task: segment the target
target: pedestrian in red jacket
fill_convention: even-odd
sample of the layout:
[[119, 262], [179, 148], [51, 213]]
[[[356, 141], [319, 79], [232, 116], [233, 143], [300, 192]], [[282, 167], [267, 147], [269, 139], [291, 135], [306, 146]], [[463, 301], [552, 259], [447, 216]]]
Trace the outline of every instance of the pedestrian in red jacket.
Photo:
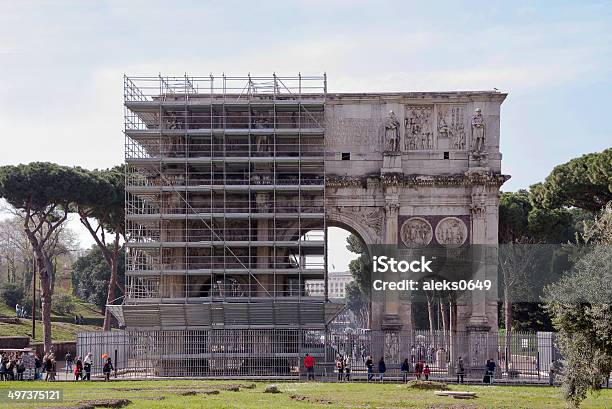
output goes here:
[[314, 367], [316, 364], [314, 357], [313, 357], [308, 354], [306, 354], [304, 360], [304, 367], [306, 368], [307, 372], [307, 380], [315, 380], [314, 371]]
[[425, 365], [425, 367], [423, 371], [424, 376], [426, 381], [428, 380], [430, 373], [430, 369], [428, 365]]

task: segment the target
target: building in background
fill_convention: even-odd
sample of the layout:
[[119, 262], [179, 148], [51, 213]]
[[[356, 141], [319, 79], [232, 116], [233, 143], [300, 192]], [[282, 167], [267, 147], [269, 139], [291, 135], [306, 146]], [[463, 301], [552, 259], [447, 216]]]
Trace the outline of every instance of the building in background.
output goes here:
[[[346, 285], [353, 280], [352, 274], [347, 271], [343, 272], [329, 272], [327, 277], [328, 297], [331, 299], [342, 299], [346, 298]], [[325, 280], [307, 280], [305, 284], [306, 286], [306, 293], [315, 296], [323, 296], [325, 291]]]

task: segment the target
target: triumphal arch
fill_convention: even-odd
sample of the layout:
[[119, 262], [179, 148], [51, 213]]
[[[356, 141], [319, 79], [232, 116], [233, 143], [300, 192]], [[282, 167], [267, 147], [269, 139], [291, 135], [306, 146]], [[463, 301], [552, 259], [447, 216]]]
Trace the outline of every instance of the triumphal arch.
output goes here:
[[[126, 269], [125, 296], [121, 305], [108, 306], [128, 333], [109, 335], [108, 342], [123, 342], [126, 359], [136, 359], [143, 348], [160, 375], [246, 374], [269, 371], [295, 373], [304, 350], [324, 360], [329, 350], [325, 335], [329, 323], [343, 307], [329, 298], [327, 292], [307, 292], [306, 282], [327, 279], [327, 227], [342, 226], [360, 237], [371, 251], [380, 245], [408, 249], [459, 249], [475, 245], [497, 244], [499, 187], [508, 178], [502, 175], [499, 147], [500, 106], [506, 95], [496, 92], [328, 93], [326, 76], [262, 77], [192, 76], [124, 77], [126, 200]], [[497, 302], [476, 292], [455, 301], [454, 331], [495, 331]], [[412, 330], [412, 302], [391, 292], [372, 304], [372, 329], [394, 332]], [[485, 277], [496, 274], [494, 266], [484, 262], [474, 274]]]
[[[501, 174], [500, 131], [500, 106], [507, 95], [494, 91], [478, 92], [422, 92], [400, 93], [328, 94], [326, 98], [326, 162], [326, 216], [328, 225], [339, 225], [355, 233], [368, 245], [384, 245], [413, 248], [436, 247], [481, 246], [493, 251], [498, 239], [498, 206], [499, 188], [508, 177]], [[480, 292], [472, 292], [457, 302], [455, 331], [471, 330], [488, 331], [497, 329], [497, 300]], [[377, 303], [373, 303], [372, 329], [412, 330], [412, 304], [389, 292]], [[487, 259], [478, 275], [495, 279], [496, 263]]]

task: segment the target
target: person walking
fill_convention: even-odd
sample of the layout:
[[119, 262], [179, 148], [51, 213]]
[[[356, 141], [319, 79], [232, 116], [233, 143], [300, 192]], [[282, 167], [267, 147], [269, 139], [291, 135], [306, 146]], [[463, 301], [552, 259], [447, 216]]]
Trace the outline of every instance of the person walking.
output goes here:
[[103, 367], [103, 373], [105, 377], [105, 381], [109, 381], [110, 379], [110, 374], [113, 369], [114, 369], [112, 363], [111, 358], [109, 357]]
[[51, 354], [46, 354], [43, 359], [43, 367], [45, 374], [45, 381], [49, 381], [52, 380], [52, 374], [51, 376], [52, 370], [52, 365]]
[[75, 365], [74, 369], [75, 381], [78, 381], [83, 379], [83, 364], [80, 356], [77, 356]]
[[336, 364], [337, 375], [337, 379], [338, 381], [342, 381], [344, 376], [344, 362], [343, 358], [340, 354], [336, 359], [335, 366]]
[[370, 355], [368, 357], [365, 363], [367, 370], [367, 381], [370, 382], [373, 378], [373, 361]]
[[346, 356], [344, 360], [345, 376], [345, 381], [350, 381], [351, 372], [351, 368], [350, 357], [348, 356]]
[[425, 378], [425, 381], [427, 381], [429, 380], [429, 376], [431, 371], [430, 370], [429, 365], [425, 365], [425, 368], [423, 370], [423, 374]]
[[92, 355], [90, 351], [85, 357], [83, 363], [83, 368], [85, 373], [84, 380], [90, 380], [92, 363]]
[[420, 380], [422, 375], [423, 369], [423, 365], [422, 361], [418, 361], [415, 365], [415, 376], [416, 380]]
[[311, 356], [307, 353], [305, 356], [304, 361], [304, 367], [306, 368], [307, 374], [307, 380], [315, 380], [314, 368], [316, 364], [315, 358]]
[[34, 360], [34, 365], [35, 369], [34, 380], [37, 380], [41, 378], [41, 372], [43, 364], [43, 363], [38, 353], [35, 353]]
[[384, 380], [384, 375], [386, 371], [386, 365], [384, 361], [384, 357], [381, 357], [381, 358], [378, 363], [378, 367], [379, 377], [381, 384]]
[[492, 384], [493, 382], [494, 373], [496, 366], [494, 360], [490, 359], [488, 359], [486, 365], [484, 378], [483, 376], [483, 383], [488, 384]]
[[66, 374], [72, 372], [73, 368], [72, 369], [73, 363], [73, 358], [70, 352], [68, 352], [65, 356], [65, 370]]
[[24, 379], [23, 375], [25, 371], [25, 365], [21, 355], [19, 356], [17, 360], [16, 366], [17, 378], [18, 381], [23, 381]]
[[465, 369], [462, 357], [460, 356], [457, 361], [457, 373], [456, 371], [457, 377], [457, 383], [464, 383], [464, 379]]
[[410, 363], [408, 362], [408, 358], [406, 358], [402, 363], [400, 369], [402, 373], [403, 381], [403, 383], [407, 383], [408, 379], [408, 376], [410, 372]]

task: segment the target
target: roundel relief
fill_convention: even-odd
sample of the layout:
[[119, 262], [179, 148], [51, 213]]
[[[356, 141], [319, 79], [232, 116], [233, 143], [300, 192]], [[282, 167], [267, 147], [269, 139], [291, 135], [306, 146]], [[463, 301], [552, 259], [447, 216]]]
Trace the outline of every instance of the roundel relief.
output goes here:
[[431, 241], [433, 237], [433, 230], [429, 222], [422, 218], [414, 217], [405, 221], [401, 227], [400, 234], [402, 241], [407, 247], [418, 247], [427, 246]]
[[467, 227], [461, 219], [454, 217], [448, 217], [441, 220], [437, 225], [435, 231], [436, 239], [440, 245], [451, 247], [463, 245], [467, 238]]

